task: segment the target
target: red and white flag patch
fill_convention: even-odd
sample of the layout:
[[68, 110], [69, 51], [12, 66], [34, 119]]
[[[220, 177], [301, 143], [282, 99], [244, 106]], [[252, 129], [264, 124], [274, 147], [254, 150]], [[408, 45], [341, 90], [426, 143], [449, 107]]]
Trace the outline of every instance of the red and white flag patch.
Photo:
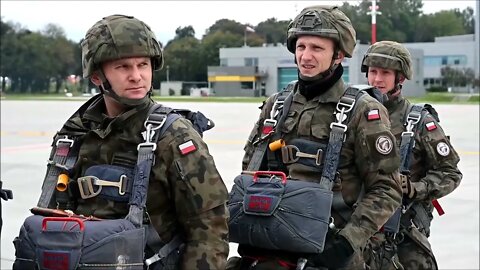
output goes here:
[[196, 146], [193, 144], [192, 140], [190, 140], [178, 146], [180, 151], [182, 155], [185, 155], [196, 150]]
[[429, 131], [435, 130], [437, 127], [433, 121], [431, 122], [426, 123], [426, 129]]
[[374, 110], [370, 110], [367, 114], [367, 120], [371, 121], [372, 120], [376, 120], [380, 119], [380, 117], [379, 110], [377, 109], [372, 109]]

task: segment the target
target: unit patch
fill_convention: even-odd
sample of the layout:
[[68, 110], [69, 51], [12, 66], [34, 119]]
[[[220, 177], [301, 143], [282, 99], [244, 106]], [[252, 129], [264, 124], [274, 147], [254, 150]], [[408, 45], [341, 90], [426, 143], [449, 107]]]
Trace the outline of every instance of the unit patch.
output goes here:
[[190, 140], [184, 143], [179, 145], [178, 147], [182, 155], [185, 155], [196, 150], [196, 146], [193, 144], [192, 140]]
[[393, 147], [393, 143], [391, 139], [387, 136], [382, 135], [378, 137], [375, 144], [376, 149], [380, 154], [387, 155], [392, 151]]
[[426, 125], [425, 125], [427, 130], [430, 131], [434, 130], [438, 127], [436, 125], [433, 121], [431, 122], [426, 123]]
[[380, 118], [379, 110], [377, 109], [372, 109], [374, 110], [370, 110], [367, 114], [367, 120], [369, 121], [381, 119]]
[[450, 151], [450, 149], [448, 145], [444, 142], [439, 142], [436, 147], [437, 153], [440, 155], [445, 157], [449, 155]]

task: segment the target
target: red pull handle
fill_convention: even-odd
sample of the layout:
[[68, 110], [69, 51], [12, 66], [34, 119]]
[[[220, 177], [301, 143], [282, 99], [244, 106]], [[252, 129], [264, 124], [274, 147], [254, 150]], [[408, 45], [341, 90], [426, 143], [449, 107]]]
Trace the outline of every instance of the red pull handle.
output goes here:
[[79, 223], [78, 224], [80, 228], [80, 231], [84, 231], [85, 225], [84, 227], [84, 223], [80, 218], [70, 217], [45, 217], [42, 221], [42, 229], [44, 232], [47, 228], [47, 222], [51, 221], [56, 222], [54, 221], [73, 222]]
[[286, 177], [285, 173], [284, 173], [280, 171], [255, 171], [253, 177], [253, 182], [256, 182], [258, 178], [259, 175], [276, 175], [281, 177], [282, 179], [282, 184], [284, 184], [285, 185], [287, 180]]

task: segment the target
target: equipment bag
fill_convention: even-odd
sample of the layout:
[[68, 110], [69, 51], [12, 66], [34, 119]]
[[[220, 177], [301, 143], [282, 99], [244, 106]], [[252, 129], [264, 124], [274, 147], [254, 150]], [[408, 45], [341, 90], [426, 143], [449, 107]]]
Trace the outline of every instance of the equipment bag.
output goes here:
[[230, 241], [236, 243], [274, 250], [280, 250], [304, 253], [319, 253], [323, 251], [330, 215], [332, 200], [332, 191], [323, 189], [316, 183], [287, 179], [283, 172], [263, 171], [257, 171], [253, 175], [241, 174], [235, 178], [233, 188], [229, 195], [228, 207], [230, 212], [229, 229]]
[[34, 215], [27, 218], [21, 228], [19, 237], [14, 240], [16, 251], [16, 259], [12, 269], [38, 269], [61, 270], [86, 269], [143, 269], [143, 254], [145, 234], [145, 228], [136, 228], [132, 223], [125, 219], [105, 220], [91, 220], [72, 217], [45, 217], [38, 215]]

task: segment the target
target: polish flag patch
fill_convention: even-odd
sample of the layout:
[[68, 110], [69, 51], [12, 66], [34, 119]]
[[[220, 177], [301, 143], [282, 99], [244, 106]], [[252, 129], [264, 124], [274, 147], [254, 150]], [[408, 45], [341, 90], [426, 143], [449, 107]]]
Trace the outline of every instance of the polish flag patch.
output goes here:
[[426, 123], [426, 129], [429, 131], [435, 130], [437, 127], [433, 121], [431, 122]]
[[380, 119], [380, 117], [379, 110], [377, 109], [372, 109], [374, 110], [370, 110], [367, 114], [367, 120], [371, 121], [372, 120], [376, 120]]
[[196, 150], [196, 146], [193, 144], [192, 140], [190, 140], [178, 146], [180, 151], [182, 155], [185, 155], [192, 152]]

